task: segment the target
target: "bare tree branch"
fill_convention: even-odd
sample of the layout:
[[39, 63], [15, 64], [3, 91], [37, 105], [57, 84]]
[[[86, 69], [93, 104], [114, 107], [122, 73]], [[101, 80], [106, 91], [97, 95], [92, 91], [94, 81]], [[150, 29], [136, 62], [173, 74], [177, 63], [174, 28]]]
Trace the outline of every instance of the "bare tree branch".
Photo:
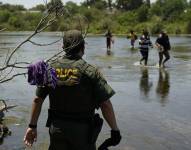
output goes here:
[[61, 37], [60, 39], [53, 42], [52, 43], [44, 44], [37, 43], [33, 41], [30, 40], [28, 41], [34, 45], [39, 46], [47, 46], [52, 45], [56, 43], [57, 43], [63, 39]]
[[50, 19], [46, 25], [40, 29], [37, 30], [37, 33], [40, 33], [41, 32], [51, 25], [55, 22], [56, 22], [56, 18], [58, 18], [54, 16], [52, 19]]
[[4, 77], [0, 79], [0, 84], [2, 80], [3, 81], [6, 80], [9, 75], [10, 75], [14, 68], [12, 67], [10, 71], [3, 76]]
[[[36, 34], [40, 33], [45, 30], [50, 26], [57, 21], [59, 17], [63, 16], [64, 12], [65, 13], [69, 14], [73, 19], [73, 15], [72, 17], [66, 8], [65, 10], [62, 4], [56, 4], [56, 3], [49, 7], [47, 4], [47, 0], [44, 0], [45, 4], [46, 2], [47, 9], [44, 13], [44, 15], [39, 22], [36, 27], [32, 34], [29, 35], [25, 40], [20, 43], [12, 50], [10, 54], [9, 55], [9, 50], [5, 58], [5, 62], [4, 62], [3, 66], [0, 66], [0, 83], [4, 83], [13, 79], [16, 77], [24, 75], [24, 77], [27, 73], [26, 72], [22, 73], [20, 72], [21, 70], [20, 69], [27, 69], [27, 66], [31, 63], [27, 62], [21, 62], [23, 61], [11, 63], [14, 55], [15, 55], [21, 46], [28, 42], [32, 43], [34, 45], [41, 46], [45, 46], [52, 45], [62, 40], [62, 36], [60, 39], [50, 43], [44, 44], [37, 43], [31, 40]], [[65, 49], [63, 49], [59, 52], [51, 57], [47, 59], [47, 62], [51, 64], [54, 60], [55, 61], [61, 57], [61, 53], [62, 54], [68, 49], [70, 49], [75, 46], [79, 44], [74, 42], [71, 46]], [[80, 25], [80, 29], [82, 33], [84, 38], [87, 36], [87, 32], [89, 27], [89, 23], [87, 19], [84, 16], [83, 20], [84, 18], [86, 23], [87, 22], [88, 27], [84, 29], [84, 34], [83, 31], [83, 25], [80, 19], [83, 19], [79, 17], [78, 20], [78, 25]], [[16, 73], [12, 73], [14, 69], [19, 69], [18, 72]]]
[[[23, 73], [20, 73], [12, 75], [13, 76], [9, 78], [8, 76], [10, 75], [14, 68], [21, 69], [26, 69], [28, 64], [30, 63], [26, 62], [16, 62], [11, 64], [10, 62], [11, 62], [14, 55], [19, 49], [21, 46], [28, 42], [29, 42], [35, 45], [43, 46], [47, 45], [51, 45], [61, 40], [60, 38], [58, 41], [57, 41], [47, 44], [38, 44], [32, 41], [31, 39], [37, 34], [43, 31], [55, 22], [57, 21], [58, 15], [63, 15], [63, 5], [58, 6], [54, 5], [56, 6], [51, 6], [44, 15], [39, 22], [36, 27], [33, 33], [26, 38], [25, 40], [20, 43], [12, 50], [10, 54], [8, 53], [5, 58], [5, 62], [3, 66], [0, 67], [0, 83], [3, 83], [13, 79], [15, 77], [21, 75], [23, 75]], [[1, 29], [0, 31], [2, 31], [6, 29]], [[45, 1], [47, 4], [47, 0]], [[10, 67], [11, 69], [11, 70], [9, 69]], [[57, 12], [54, 12], [55, 11]], [[5, 75], [2, 75], [3, 74]]]
[[29, 65], [31, 63], [25, 62], [15, 62], [17, 63], [7, 65], [7, 66], [0, 68], [0, 71], [2, 71], [11, 67], [20, 68], [26, 68], [28, 67], [20, 66], [20, 67], [16, 65]]
[[7, 60], [6, 65], [8, 66], [9, 63], [11, 59], [14, 54], [21, 46], [27, 42], [36, 34], [37, 34], [36, 31], [33, 33], [26, 39], [17, 46], [16, 47], [11, 53]]
[[[48, 59], [47, 58], [47, 62], [51, 62], [52, 61], [53, 62], [60, 58], [59, 55], [60, 55], [68, 49], [70, 49], [74, 47], [80, 43], [73, 43], [71, 46], [64, 49], [54, 55]], [[83, 38], [85, 39], [87, 35], [89, 27], [89, 22], [86, 17], [82, 17], [84, 18], [87, 23], [87, 28], [85, 28], [84, 33], [83, 32], [81, 21], [80, 17], [81, 17], [83, 16], [77, 16], [77, 19], [80, 25], [81, 31], [82, 35], [83, 34]]]
[[44, 14], [46, 15], [42, 18], [41, 19], [37, 26], [36, 25], [35, 32], [37, 32], [41, 26], [45, 23], [47, 18], [51, 15], [47, 13], [48, 14]]
[[4, 83], [13, 79], [18, 76], [22, 76], [21, 75], [25, 76], [27, 73], [20, 73], [16, 74], [12, 76], [9, 78], [2, 80], [0, 80], [0, 83]]
[[[49, 19], [47, 18], [50, 17], [51, 13], [51, 12], [47, 14], [46, 13], [44, 17], [42, 17], [42, 18], [38, 24], [34, 32], [27, 38], [16, 47], [11, 53], [7, 60], [6, 65], [8, 65], [12, 57], [17, 50], [24, 44], [29, 41], [30, 41], [30, 39], [38, 33], [42, 32], [43, 31], [48, 27], [53, 24], [53, 23], [57, 21], [57, 13], [56, 11], [56, 16], [54, 16]], [[56, 7], [60, 8], [55, 10], [59, 12], [61, 10], [62, 13], [63, 11], [63, 6], [53, 6], [48, 10], [55, 8], [53, 7], [57, 8]], [[59, 14], [62, 15], [64, 14]], [[46, 23], [45, 25], [43, 24]]]

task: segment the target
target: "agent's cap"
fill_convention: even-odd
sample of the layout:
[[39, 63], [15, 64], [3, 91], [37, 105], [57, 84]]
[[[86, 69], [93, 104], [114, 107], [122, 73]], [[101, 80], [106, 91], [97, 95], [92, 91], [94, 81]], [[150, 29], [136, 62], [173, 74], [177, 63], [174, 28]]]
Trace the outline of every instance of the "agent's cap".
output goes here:
[[84, 38], [82, 34], [79, 30], [68, 30], [70, 31], [66, 31], [64, 34], [63, 41], [63, 48], [64, 48], [66, 53], [69, 53], [73, 51], [77, 51], [77, 49], [81, 48], [79, 47], [85, 44]]

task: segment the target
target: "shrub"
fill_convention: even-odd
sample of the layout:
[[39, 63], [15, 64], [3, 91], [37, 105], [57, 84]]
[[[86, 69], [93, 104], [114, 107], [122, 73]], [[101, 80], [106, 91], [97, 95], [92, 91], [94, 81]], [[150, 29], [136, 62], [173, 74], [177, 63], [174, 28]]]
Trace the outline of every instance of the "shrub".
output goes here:
[[11, 13], [7, 10], [1, 10], [0, 13], [0, 21], [1, 23], [6, 22], [8, 21], [10, 16], [11, 16]]

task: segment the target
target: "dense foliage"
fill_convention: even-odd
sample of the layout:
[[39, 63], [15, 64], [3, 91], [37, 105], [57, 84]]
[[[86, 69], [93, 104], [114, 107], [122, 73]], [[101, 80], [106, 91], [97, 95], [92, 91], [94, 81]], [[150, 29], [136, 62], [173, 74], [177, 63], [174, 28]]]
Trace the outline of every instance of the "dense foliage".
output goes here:
[[[154, 3], [150, 3], [150, 0], [116, 0], [115, 2], [111, 0], [86, 0], [79, 5], [73, 2], [68, 2], [64, 5], [67, 9], [70, 16], [80, 15], [84, 15], [88, 19], [90, 23], [90, 27], [89, 32], [94, 33], [104, 33], [106, 29], [110, 28], [114, 33], [119, 34], [125, 34], [131, 30], [135, 30], [136, 32], [140, 32], [144, 29], [148, 30], [152, 33], [157, 33], [161, 30], [165, 30], [169, 33], [174, 34], [186, 33], [185, 34], [191, 33], [191, 2], [186, 0], [158, 0]], [[25, 30], [29, 31], [34, 29], [47, 7], [44, 5], [39, 5], [29, 10], [25, 9], [22, 5], [14, 5], [4, 4], [0, 3], [0, 28], [6, 28], [10, 31], [16, 30], [18, 31]], [[51, 27], [46, 30], [51, 31], [57, 31], [64, 30], [80, 25], [74, 21], [70, 20], [65, 15], [56, 23]], [[59, 0], [51, 0], [53, 1], [62, 2]]]

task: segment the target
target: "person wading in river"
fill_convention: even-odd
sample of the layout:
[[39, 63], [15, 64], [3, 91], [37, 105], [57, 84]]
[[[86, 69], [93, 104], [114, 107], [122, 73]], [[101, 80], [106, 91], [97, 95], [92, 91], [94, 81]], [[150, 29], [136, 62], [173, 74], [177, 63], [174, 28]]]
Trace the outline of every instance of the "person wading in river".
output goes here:
[[149, 46], [153, 47], [152, 44], [151, 40], [150, 39], [148, 31], [143, 31], [143, 34], [140, 38], [139, 43], [140, 47], [138, 48], [140, 48], [140, 52], [142, 56], [141, 61], [140, 59], [140, 63], [141, 65], [143, 60], [144, 60], [144, 64], [146, 67], [148, 60], [149, 50]]
[[107, 33], [105, 34], [106, 40], [107, 54], [109, 55], [111, 52], [111, 44], [115, 42], [114, 41], [112, 38], [113, 36], [110, 30], [108, 29]]
[[[169, 49], [170, 51], [171, 47], [168, 35], [164, 32], [162, 31], [159, 35], [159, 36], [156, 41], [155, 43], [158, 49], [159, 57], [159, 67], [165, 67], [166, 60], [167, 62], [170, 58]], [[164, 62], [163, 59], [163, 54], [165, 57]]]
[[135, 41], [137, 40], [137, 36], [132, 29], [130, 32], [130, 35], [127, 36], [127, 38], [130, 38], [131, 49], [134, 49]]
[[120, 143], [121, 137], [119, 129], [117, 125], [113, 108], [109, 99], [115, 94], [114, 90], [109, 85], [97, 68], [92, 66], [82, 59], [85, 48], [85, 41], [79, 30], [71, 30], [66, 32], [65, 32], [63, 40], [63, 47], [66, 53], [63, 57], [52, 63], [51, 67], [56, 70], [57, 82], [56, 86], [52, 87], [48, 85], [38, 86], [36, 92], [36, 96], [33, 101], [31, 118], [23, 140], [27, 146], [32, 146], [33, 142], [37, 140], [37, 123], [41, 110], [42, 105], [47, 95], [49, 95], [49, 101], [50, 103], [47, 123], [47, 127], [49, 127], [50, 141], [49, 150], [97, 150], [95, 145], [97, 137], [101, 129], [103, 121], [98, 114], [95, 114], [95, 110], [100, 108], [104, 117], [111, 129], [111, 137], [105, 141], [100, 150], [105, 150], [109, 146], [114, 146]]

